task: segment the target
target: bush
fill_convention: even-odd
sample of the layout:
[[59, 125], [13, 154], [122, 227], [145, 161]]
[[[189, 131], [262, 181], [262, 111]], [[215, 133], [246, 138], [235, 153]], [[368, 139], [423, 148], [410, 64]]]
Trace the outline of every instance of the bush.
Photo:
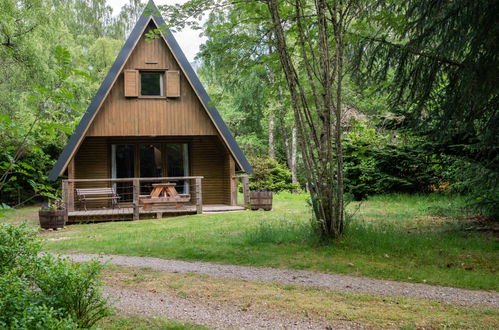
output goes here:
[[0, 224], [0, 273], [4, 273], [11, 270], [30, 264], [40, 251], [40, 242], [36, 239], [35, 232], [29, 228], [26, 224], [16, 226], [8, 224]]
[[355, 200], [361, 200], [370, 195], [392, 193], [423, 193], [430, 192], [432, 187], [438, 186], [442, 177], [442, 162], [432, 153], [425, 150], [423, 143], [414, 138], [407, 141], [389, 141], [389, 137], [367, 128], [361, 124], [357, 124], [347, 135], [344, 141], [344, 163], [346, 192], [352, 194]]
[[464, 157], [454, 156], [447, 158], [452, 165], [447, 168], [446, 177], [451, 184], [450, 186], [453, 191], [465, 194], [467, 198], [467, 208], [477, 213], [499, 222], [499, 165], [499, 156], [495, 157], [494, 161], [489, 162], [477, 161]]
[[0, 276], [0, 328], [25, 329], [76, 329], [77, 325], [70, 318], [64, 317], [62, 313], [41, 303], [40, 298], [29, 285], [29, 282], [14, 273], [10, 272]]
[[99, 287], [100, 285], [99, 276], [103, 266], [97, 259], [86, 263], [73, 263], [69, 259], [57, 258], [50, 255], [46, 255], [38, 260], [38, 266], [34, 278], [34, 282], [44, 295], [44, 301], [46, 305], [61, 311], [75, 320], [79, 328], [89, 328], [102, 318], [109, 315], [111, 311], [107, 304], [107, 300], [103, 298]]
[[69, 260], [57, 258], [50, 255], [39, 256], [41, 244], [32, 231], [25, 225], [0, 224], [0, 275], [0, 328], [38, 328], [57, 329], [86, 328], [92, 327], [98, 320], [110, 314], [111, 310], [107, 305], [107, 301], [102, 295], [99, 289], [100, 283], [98, 279], [103, 266], [96, 260], [85, 263], [73, 263]]
[[250, 187], [251, 190], [269, 190], [273, 192], [288, 191], [292, 191], [298, 189], [298, 184], [293, 184], [291, 181], [291, 172], [286, 166], [268, 157], [264, 157], [260, 158], [252, 158], [251, 162], [254, 172], [251, 178]]

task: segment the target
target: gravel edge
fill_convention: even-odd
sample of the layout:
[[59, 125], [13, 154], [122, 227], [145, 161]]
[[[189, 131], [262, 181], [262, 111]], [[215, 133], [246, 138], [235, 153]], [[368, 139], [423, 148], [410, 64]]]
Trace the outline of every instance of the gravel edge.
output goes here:
[[281, 284], [320, 288], [336, 291], [363, 293], [387, 296], [422, 299], [454, 304], [464, 306], [472, 306], [499, 307], [499, 293], [491, 291], [472, 290], [423, 284], [400, 282], [345, 275], [323, 273], [299, 270], [292, 270], [246, 266], [227, 265], [195, 261], [187, 261], [163, 259], [151, 257], [143, 257], [112, 255], [80, 254], [66, 254], [61, 256], [70, 258], [78, 262], [84, 261], [94, 258], [99, 258], [103, 261], [122, 266], [135, 267], [148, 267], [154, 270], [169, 272], [190, 273], [198, 273], [217, 277], [260, 282], [272, 282]]

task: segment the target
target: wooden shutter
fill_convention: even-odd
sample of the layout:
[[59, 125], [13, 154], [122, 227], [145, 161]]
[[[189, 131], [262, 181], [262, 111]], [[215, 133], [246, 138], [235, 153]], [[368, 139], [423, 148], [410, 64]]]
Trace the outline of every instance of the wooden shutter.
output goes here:
[[124, 93], [125, 97], [138, 97], [139, 77], [139, 71], [137, 70], [125, 70], [124, 73]]
[[166, 96], [169, 97], [180, 97], [180, 75], [179, 71], [166, 71]]

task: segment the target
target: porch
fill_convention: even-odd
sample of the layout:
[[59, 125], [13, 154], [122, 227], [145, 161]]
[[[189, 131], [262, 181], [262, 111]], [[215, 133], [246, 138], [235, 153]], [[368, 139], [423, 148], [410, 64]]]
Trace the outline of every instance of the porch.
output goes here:
[[[249, 205], [249, 181], [247, 175], [235, 175], [230, 178], [230, 192], [231, 196], [229, 204], [203, 204], [203, 189], [202, 182], [205, 177], [199, 176], [167, 177], [139, 178], [89, 179], [68, 179], [62, 181], [63, 202], [66, 207], [68, 223], [97, 221], [133, 220], [169, 217], [182, 215], [238, 211], [243, 210]], [[166, 202], [155, 203], [152, 208], [144, 208], [143, 200], [154, 184], [163, 184], [172, 183], [178, 184], [184, 192], [189, 192], [190, 198], [188, 202], [179, 204]], [[84, 205], [79, 201], [77, 188], [113, 188], [118, 198], [116, 204], [109, 200], [93, 200]], [[238, 187], [241, 182], [243, 189], [243, 201], [238, 204]]]

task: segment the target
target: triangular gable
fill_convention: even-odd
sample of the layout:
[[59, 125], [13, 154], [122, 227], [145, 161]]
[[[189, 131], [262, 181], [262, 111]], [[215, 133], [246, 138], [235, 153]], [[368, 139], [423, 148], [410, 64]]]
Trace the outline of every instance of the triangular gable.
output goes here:
[[[166, 23], [161, 16], [158, 9], [152, 0], [151, 0], [133, 29], [103, 82], [97, 92], [91, 103], [49, 175], [49, 180], [56, 180], [65, 170], [70, 160], [74, 155], [82, 141], [86, 133], [102, 104], [123, 68], [127, 59], [133, 50], [148, 25], [152, 21], [157, 27], [165, 27]], [[163, 38], [190, 84], [232, 155], [241, 169], [247, 173], [252, 173], [252, 169], [249, 163], [216, 108], [210, 105], [211, 101], [200, 81], [171, 32], [167, 29], [162, 28], [161, 34]]]

